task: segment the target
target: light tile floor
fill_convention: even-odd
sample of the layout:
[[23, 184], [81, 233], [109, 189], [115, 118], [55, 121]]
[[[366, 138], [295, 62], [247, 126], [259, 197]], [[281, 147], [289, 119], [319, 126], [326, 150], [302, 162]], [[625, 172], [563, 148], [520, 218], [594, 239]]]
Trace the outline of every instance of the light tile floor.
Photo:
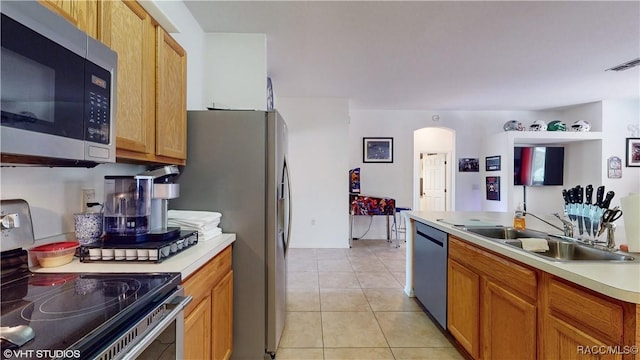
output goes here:
[[405, 272], [405, 247], [395, 248], [383, 240], [361, 240], [354, 241], [351, 249], [289, 249], [287, 268], [288, 285], [287, 296], [287, 317], [276, 360], [375, 360], [380, 359], [411, 360], [460, 360], [464, 359], [424, 312], [414, 299], [406, 296], [403, 291]]

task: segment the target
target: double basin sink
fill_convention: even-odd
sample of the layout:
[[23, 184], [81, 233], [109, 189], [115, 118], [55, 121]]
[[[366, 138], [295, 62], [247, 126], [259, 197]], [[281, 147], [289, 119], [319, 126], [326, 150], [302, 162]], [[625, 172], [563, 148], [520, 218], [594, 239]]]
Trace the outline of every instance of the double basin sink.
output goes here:
[[[631, 263], [640, 261], [639, 259], [626, 253], [609, 251], [584, 244], [581, 243], [574, 239], [562, 236], [552, 235], [539, 231], [530, 229], [518, 230], [514, 228], [497, 226], [495, 227], [470, 226], [466, 227], [460, 227], [465, 231], [514, 247], [531, 254], [545, 258], [548, 260], [561, 262], [578, 261], [595, 261], [618, 262], [626, 262]], [[542, 252], [536, 252], [524, 250], [520, 238], [542, 238], [547, 240], [549, 250]]]

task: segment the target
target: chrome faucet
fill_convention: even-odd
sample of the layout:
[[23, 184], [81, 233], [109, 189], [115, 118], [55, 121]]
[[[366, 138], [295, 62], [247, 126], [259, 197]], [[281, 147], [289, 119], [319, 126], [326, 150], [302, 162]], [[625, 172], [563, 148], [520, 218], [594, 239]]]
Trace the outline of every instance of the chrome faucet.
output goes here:
[[570, 221], [563, 218], [557, 213], [552, 214], [556, 217], [562, 222], [563, 226], [562, 228], [559, 227], [529, 212], [524, 212], [524, 215], [530, 215], [535, 218], [549, 225], [550, 226], [563, 232], [564, 236], [568, 237], [573, 238], [574, 232], [574, 227], [573, 225]]

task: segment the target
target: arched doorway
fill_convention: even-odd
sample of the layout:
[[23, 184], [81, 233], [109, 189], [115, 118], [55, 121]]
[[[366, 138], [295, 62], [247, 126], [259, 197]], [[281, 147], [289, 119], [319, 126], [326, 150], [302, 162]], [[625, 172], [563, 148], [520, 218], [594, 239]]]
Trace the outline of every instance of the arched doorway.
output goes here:
[[455, 197], [454, 185], [455, 165], [455, 130], [447, 128], [429, 127], [419, 129], [414, 131], [414, 176], [413, 209], [420, 211], [454, 211]]

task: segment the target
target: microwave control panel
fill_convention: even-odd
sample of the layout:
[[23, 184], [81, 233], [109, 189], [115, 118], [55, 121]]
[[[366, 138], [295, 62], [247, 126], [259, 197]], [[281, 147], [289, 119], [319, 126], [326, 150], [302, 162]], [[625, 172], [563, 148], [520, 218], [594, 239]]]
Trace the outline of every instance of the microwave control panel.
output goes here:
[[108, 71], [88, 61], [85, 64], [86, 68], [85, 79], [85, 125], [86, 129], [85, 134], [85, 140], [103, 144], [109, 144], [110, 140], [111, 122], [111, 104], [110, 100], [111, 88], [111, 73]]

